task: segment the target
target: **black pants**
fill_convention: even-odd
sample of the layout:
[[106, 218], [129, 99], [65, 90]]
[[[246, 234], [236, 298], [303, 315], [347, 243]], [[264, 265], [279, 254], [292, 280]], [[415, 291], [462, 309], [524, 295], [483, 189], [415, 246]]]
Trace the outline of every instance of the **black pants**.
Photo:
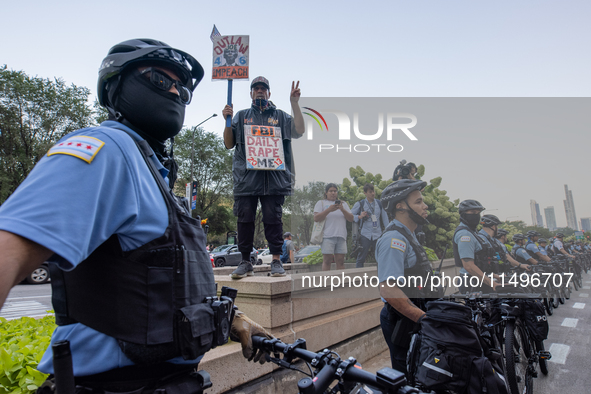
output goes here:
[[398, 346], [392, 343], [392, 336], [397, 321], [397, 317], [389, 313], [389, 312], [385, 304], [380, 314], [380, 324], [386, 342], [389, 348], [392, 367], [394, 369], [407, 374], [406, 362], [406, 358], [409, 348]]
[[242, 255], [243, 260], [249, 261], [253, 246], [255, 227], [256, 210], [258, 201], [260, 200], [262, 212], [262, 219], [264, 226], [265, 236], [267, 240], [271, 254], [276, 255], [281, 255], [283, 242], [282, 212], [282, 208], [284, 201], [284, 196], [274, 195], [270, 196], [243, 196], [235, 197], [234, 206], [234, 215], [237, 216], [238, 248]]
[[359, 237], [359, 242], [362, 248], [357, 257], [356, 262], [356, 268], [360, 268], [364, 267], [364, 264], [367, 256], [371, 247], [375, 247], [377, 240], [371, 240], [361, 235]]

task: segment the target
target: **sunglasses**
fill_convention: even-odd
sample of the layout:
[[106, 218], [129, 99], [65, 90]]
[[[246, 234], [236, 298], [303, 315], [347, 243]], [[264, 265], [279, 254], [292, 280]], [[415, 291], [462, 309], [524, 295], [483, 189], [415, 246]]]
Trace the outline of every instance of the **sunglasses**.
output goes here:
[[172, 87], [174, 85], [178, 91], [181, 102], [185, 105], [187, 105], [191, 102], [192, 96], [192, 91], [179, 81], [171, 78], [163, 72], [155, 68], [151, 67], [140, 72], [141, 75], [148, 73], [150, 73], [150, 82], [156, 87], [161, 90], [165, 91], [169, 91]]

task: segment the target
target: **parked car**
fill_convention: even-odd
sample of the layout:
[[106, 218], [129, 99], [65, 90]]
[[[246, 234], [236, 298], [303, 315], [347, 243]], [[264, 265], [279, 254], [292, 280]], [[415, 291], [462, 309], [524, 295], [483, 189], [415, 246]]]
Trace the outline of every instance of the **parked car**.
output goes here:
[[294, 255], [295, 263], [302, 263], [304, 258], [320, 249], [322, 247], [319, 245], [308, 245], [300, 250]]
[[214, 253], [223, 251], [228, 249], [235, 245], [231, 244], [227, 244], [225, 245], [221, 245], [213, 249], [210, 253]]
[[43, 284], [49, 282], [50, 278], [48, 265], [47, 261], [41, 264], [41, 265], [25, 278], [25, 281], [30, 284]]
[[[210, 256], [213, 260], [215, 267], [232, 266], [237, 266], [242, 259], [241, 253], [238, 250], [238, 245], [224, 245], [213, 250], [210, 254]], [[256, 264], [258, 252], [253, 247], [250, 257], [251, 263]], [[219, 251], [214, 251], [219, 248], [223, 249]], [[230, 246], [227, 248], [223, 248], [223, 246]]]
[[260, 254], [259, 252], [258, 260], [257, 264], [270, 264], [272, 261], [272, 257], [273, 257], [269, 249], [264, 249]]

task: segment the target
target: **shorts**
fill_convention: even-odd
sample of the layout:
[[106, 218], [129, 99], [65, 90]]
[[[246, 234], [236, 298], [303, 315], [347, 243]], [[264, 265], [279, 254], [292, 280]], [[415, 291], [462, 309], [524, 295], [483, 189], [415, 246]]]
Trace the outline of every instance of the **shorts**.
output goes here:
[[327, 238], [323, 238], [322, 242], [321, 247], [322, 254], [326, 254], [330, 255], [335, 254], [346, 254], [347, 250], [346, 239], [339, 237], [331, 237]]

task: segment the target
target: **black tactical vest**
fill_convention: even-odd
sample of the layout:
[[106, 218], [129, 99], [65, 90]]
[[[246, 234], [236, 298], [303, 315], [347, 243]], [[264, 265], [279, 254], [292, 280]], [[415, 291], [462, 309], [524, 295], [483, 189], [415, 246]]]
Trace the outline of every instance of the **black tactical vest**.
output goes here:
[[535, 244], [533, 241], [529, 240], [526, 244], [524, 248], [529, 255], [533, 258], [538, 258], [538, 256], [533, 252], [528, 249], [527, 248], [528, 245], [532, 244], [536, 245]]
[[[431, 292], [431, 287], [429, 281], [432, 275], [432, 266], [424, 249], [406, 229], [397, 225], [392, 222], [385, 228], [384, 233], [395, 230], [399, 232], [405, 237], [415, 253], [417, 261], [413, 267], [404, 269], [404, 275], [406, 279], [407, 286], [400, 288], [405, 294], [410, 299], [418, 306], [424, 305], [426, 298], [440, 297], [439, 292]], [[423, 278], [421, 282], [410, 278]], [[415, 283], [420, 284], [423, 286], [414, 286]]]
[[511, 252], [514, 258], [521, 264], [529, 264], [527, 260], [517, 255], [517, 250], [521, 249], [525, 249], [524, 247], [519, 245], [515, 244], [515, 246], [513, 247]]
[[481, 250], [475, 253], [475, 257], [474, 259], [475, 265], [485, 273], [489, 273], [494, 272], [493, 258], [495, 254], [493, 249], [488, 242], [483, 241], [476, 232], [471, 229], [464, 223], [460, 223], [460, 225], [456, 228], [453, 239], [453, 248], [455, 264], [458, 267], [463, 267], [462, 261], [459, 255], [458, 245], [455, 241], [455, 237], [458, 231], [464, 229], [468, 230], [471, 234], [481, 246]]
[[[169, 224], [162, 236], [134, 250], [122, 251], [117, 235], [113, 235], [72, 271], [66, 272], [51, 264], [53, 300], [57, 325], [66, 325], [78, 322], [117, 339], [124, 353], [135, 363], [149, 364], [164, 361], [180, 355], [179, 321], [189, 319], [197, 340], [203, 334], [210, 338], [214, 329], [213, 314], [209, 305], [203, 303], [206, 297], [216, 295], [216, 288], [210, 258], [205, 248], [206, 240], [199, 218], [193, 219], [178, 197], [172, 193], [150, 158], [154, 153], [145, 140], [136, 143], [163, 195], [167, 208]], [[207, 351], [209, 347], [201, 349], [200, 353]]]

